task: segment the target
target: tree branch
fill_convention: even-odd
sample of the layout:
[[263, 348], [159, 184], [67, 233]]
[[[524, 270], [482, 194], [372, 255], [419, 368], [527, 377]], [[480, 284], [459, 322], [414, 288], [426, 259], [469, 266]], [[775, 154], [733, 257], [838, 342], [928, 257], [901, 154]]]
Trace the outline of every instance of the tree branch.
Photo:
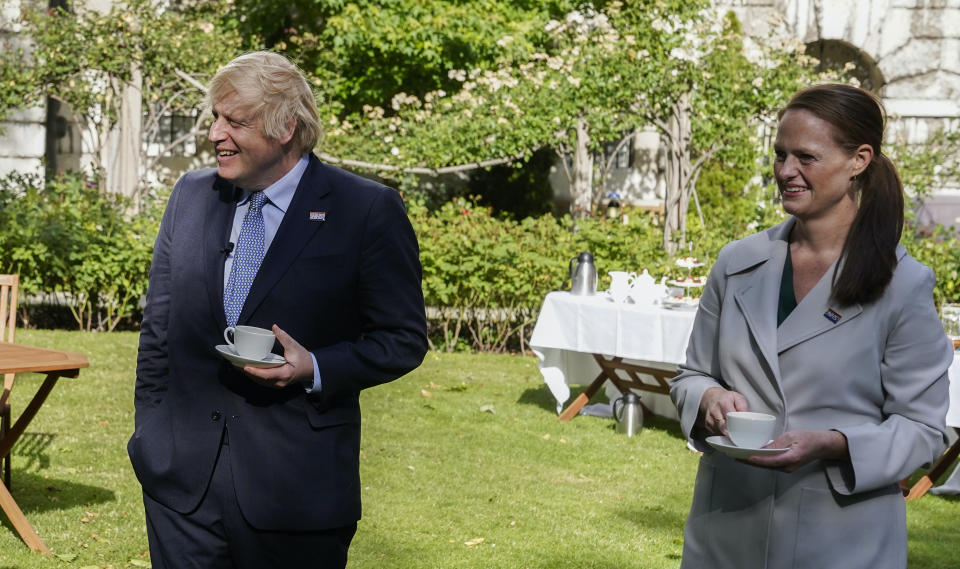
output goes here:
[[431, 175], [438, 175], [469, 171], [498, 165], [507, 164], [523, 158], [526, 153], [522, 153], [509, 157], [491, 159], [474, 163], [463, 164], [438, 168], [412, 167], [404, 167], [386, 164], [380, 164], [336, 157], [321, 151], [317, 151], [318, 157], [327, 162], [369, 170]]
[[188, 74], [183, 71], [179, 69], [175, 68], [174, 71], [175, 74], [188, 83], [198, 89], [204, 93], [208, 93], [208, 88], [204, 85]]
[[572, 187], [573, 183], [572, 175], [567, 164], [567, 160], [566, 156], [569, 152], [567, 151], [565, 146], [561, 143], [555, 150], [560, 159], [561, 164], [563, 168], [567, 181], [568, 185]]

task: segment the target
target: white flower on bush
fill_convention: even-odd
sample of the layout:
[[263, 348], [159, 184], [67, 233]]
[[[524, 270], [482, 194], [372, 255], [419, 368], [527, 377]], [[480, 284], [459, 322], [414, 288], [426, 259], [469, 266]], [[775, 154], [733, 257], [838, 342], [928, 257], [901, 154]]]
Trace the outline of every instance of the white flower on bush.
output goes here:
[[579, 87], [581, 83], [581, 79], [577, 77], [571, 76], [567, 76], [566, 78], [568, 82], [569, 83], [575, 87], [579, 88]]
[[574, 10], [567, 14], [566, 19], [567, 23], [577, 25], [582, 24], [586, 21], [584, 17], [578, 10]]
[[398, 111], [405, 107], [420, 107], [420, 101], [418, 97], [401, 92], [395, 95], [394, 96], [391, 101], [391, 106], [394, 110]]
[[390, 151], [391, 155], [396, 156], [400, 155], [400, 151], [398, 147], [394, 146], [395, 147], [392, 147]]

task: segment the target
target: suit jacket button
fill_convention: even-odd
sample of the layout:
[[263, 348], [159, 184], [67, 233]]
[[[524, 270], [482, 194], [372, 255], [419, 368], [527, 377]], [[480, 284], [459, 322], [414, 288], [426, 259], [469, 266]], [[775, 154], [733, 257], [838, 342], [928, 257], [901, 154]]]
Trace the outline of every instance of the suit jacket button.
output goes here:
[[211, 420], [214, 421], [218, 421], [221, 417], [221, 413], [218, 411], [213, 411], [211, 414]]

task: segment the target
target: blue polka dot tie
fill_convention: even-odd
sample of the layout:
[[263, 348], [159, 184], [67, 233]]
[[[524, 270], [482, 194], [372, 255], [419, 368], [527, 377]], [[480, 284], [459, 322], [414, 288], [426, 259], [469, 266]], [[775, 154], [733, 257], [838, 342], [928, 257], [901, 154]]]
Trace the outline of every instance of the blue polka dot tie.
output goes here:
[[263, 190], [251, 193], [249, 204], [249, 208], [243, 220], [227, 285], [224, 294], [224, 305], [227, 322], [229, 326], [235, 326], [252, 283], [258, 271], [264, 255], [265, 228], [262, 212], [262, 207], [267, 200]]

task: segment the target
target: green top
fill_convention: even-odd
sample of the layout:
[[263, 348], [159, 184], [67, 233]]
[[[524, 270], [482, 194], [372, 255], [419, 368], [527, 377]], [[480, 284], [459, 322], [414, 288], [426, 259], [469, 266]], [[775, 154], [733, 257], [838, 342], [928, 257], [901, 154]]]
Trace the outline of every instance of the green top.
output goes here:
[[796, 307], [797, 303], [793, 283], [793, 270], [789, 244], [788, 243], [787, 253], [782, 276], [780, 287], [777, 321], [778, 327], [783, 322]]

